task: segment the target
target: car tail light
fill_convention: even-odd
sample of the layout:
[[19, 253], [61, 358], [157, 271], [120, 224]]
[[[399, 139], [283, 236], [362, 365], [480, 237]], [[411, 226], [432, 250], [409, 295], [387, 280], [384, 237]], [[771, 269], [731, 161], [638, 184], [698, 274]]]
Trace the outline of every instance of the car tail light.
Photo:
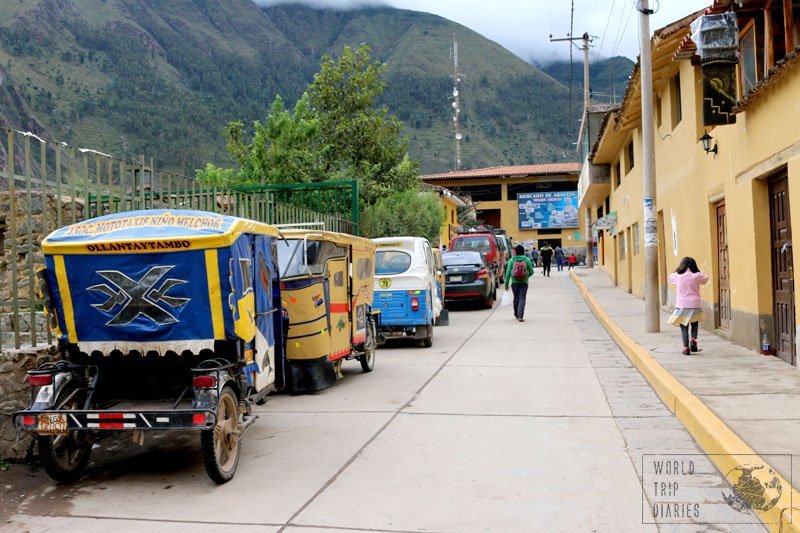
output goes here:
[[485, 279], [489, 277], [489, 274], [487, 270], [485, 269], [481, 269], [481, 270], [477, 272], [476, 277], [479, 279]]
[[42, 386], [51, 385], [53, 381], [53, 374], [29, 374], [28, 379], [30, 386]]
[[24, 415], [22, 418], [22, 422], [24, 426], [31, 426], [36, 425], [36, 417], [32, 415]]
[[416, 311], [419, 310], [419, 301], [418, 297], [412, 297], [411, 300], [411, 307], [412, 311]]
[[204, 389], [213, 388], [216, 386], [216, 377], [208, 375], [204, 375], [202, 376], [197, 376], [193, 377], [192, 384], [193, 388], [206, 388]]
[[197, 413], [193, 415], [192, 419], [193, 425], [199, 425], [197, 426], [205, 425], [206, 423], [206, 419], [205, 414], [201, 413]]

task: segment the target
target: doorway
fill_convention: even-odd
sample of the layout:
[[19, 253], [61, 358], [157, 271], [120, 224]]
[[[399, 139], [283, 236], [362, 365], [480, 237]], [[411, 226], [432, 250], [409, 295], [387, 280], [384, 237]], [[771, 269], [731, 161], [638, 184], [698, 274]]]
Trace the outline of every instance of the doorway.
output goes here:
[[664, 216], [663, 210], [657, 212], [657, 228], [658, 250], [659, 285], [661, 306], [668, 306], [668, 282], [667, 284], [668, 274], [666, 268], [666, 244], [665, 239]]
[[728, 255], [727, 229], [726, 208], [724, 200], [715, 204], [717, 232], [717, 251], [718, 267], [717, 271], [718, 301], [718, 311], [716, 314], [716, 322], [715, 326], [720, 329], [730, 329], [731, 319], [730, 286], [729, 260]]
[[788, 193], [788, 175], [785, 168], [769, 181], [769, 187], [772, 277], [773, 291], [774, 350], [776, 355], [788, 363], [796, 366], [795, 333], [795, 309], [794, 288], [792, 267], [793, 263], [789, 198]]
[[633, 272], [633, 249], [632, 230], [629, 226], [625, 231], [626, 237], [623, 242], [624, 242], [626, 249], [625, 253], [627, 269], [627, 292], [632, 294], [633, 284], [633, 278], [632, 280]]
[[605, 232], [601, 230], [598, 231], [597, 246], [599, 257], [599, 264], [605, 266], [605, 249], [604, 236]]
[[493, 226], [495, 228], [501, 228], [501, 209], [493, 209], [489, 210], [476, 210], [476, 218], [479, 223]]

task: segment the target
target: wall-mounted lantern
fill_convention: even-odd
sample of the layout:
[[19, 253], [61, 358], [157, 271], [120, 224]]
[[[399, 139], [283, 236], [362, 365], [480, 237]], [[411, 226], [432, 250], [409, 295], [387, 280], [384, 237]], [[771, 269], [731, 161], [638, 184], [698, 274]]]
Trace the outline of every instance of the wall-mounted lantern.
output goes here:
[[713, 148], [711, 146], [711, 141], [714, 139], [706, 132], [704, 132], [703, 136], [699, 139], [701, 142], [704, 150], [707, 154], [712, 152], [716, 156], [718, 152], [718, 146], [715, 141]]

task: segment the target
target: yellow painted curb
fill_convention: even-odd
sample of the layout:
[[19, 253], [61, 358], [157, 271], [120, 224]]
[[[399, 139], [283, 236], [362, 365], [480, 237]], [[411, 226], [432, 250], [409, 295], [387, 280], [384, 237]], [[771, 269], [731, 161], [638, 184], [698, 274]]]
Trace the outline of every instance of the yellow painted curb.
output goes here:
[[[612, 319], [575, 273], [571, 271], [570, 276], [592, 311], [613, 339], [648, 382], [669, 409], [683, 425], [724, 476], [738, 467], [753, 463], [755, 458], [764, 465], [770, 464], [765, 461], [698, 398], [674, 377]], [[767, 511], [756, 511], [764, 524], [770, 531], [783, 533], [794, 532], [800, 533], [800, 508], [792, 508], [792, 501], [800, 505], [800, 493], [771, 467], [774, 472], [773, 476], [759, 471], [753, 473], [762, 481], [777, 477], [782, 486], [791, 489], [782, 491], [779, 502]]]

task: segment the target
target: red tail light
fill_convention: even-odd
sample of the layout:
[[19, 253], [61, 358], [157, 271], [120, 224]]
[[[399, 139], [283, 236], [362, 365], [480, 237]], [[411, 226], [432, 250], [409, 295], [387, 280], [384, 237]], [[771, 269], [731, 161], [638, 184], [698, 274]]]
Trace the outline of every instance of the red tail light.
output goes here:
[[194, 425], [205, 425], [206, 421], [205, 414], [199, 413], [195, 414], [193, 414], [192, 421]]
[[485, 269], [481, 269], [476, 275], [478, 279], [485, 279], [489, 277], [489, 274], [487, 270]]
[[36, 425], [36, 420], [35, 416], [31, 415], [24, 415], [22, 418], [22, 422], [24, 426], [31, 426]]
[[29, 374], [28, 378], [30, 386], [42, 386], [51, 385], [53, 381], [53, 377], [52, 374]]
[[416, 311], [419, 310], [419, 301], [418, 297], [412, 297], [411, 300], [411, 307], [412, 311]]
[[197, 376], [193, 377], [192, 384], [193, 388], [205, 388], [203, 389], [214, 388], [216, 385], [216, 379], [214, 376], [204, 375], [202, 376]]

